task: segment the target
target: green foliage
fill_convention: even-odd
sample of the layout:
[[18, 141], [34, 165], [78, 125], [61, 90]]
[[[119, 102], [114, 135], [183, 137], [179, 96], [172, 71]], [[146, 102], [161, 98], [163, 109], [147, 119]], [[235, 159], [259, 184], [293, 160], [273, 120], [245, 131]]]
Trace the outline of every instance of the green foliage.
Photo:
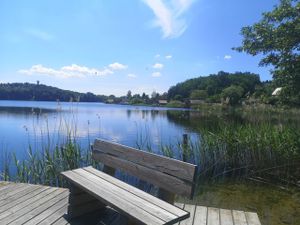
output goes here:
[[274, 69], [272, 73], [277, 86], [284, 88], [281, 94], [280, 93], [282, 103], [287, 104], [300, 105], [300, 57], [299, 53], [300, 49], [300, 4], [299, 0], [280, 0], [280, 4], [275, 7], [271, 12], [267, 12], [262, 15], [262, 19], [258, 22], [250, 26], [243, 27], [241, 31], [243, 38], [242, 46], [234, 49], [241, 52], [245, 52], [254, 56], [262, 53], [264, 56], [260, 62], [261, 67], [262, 66], [274, 65]]
[[169, 107], [177, 108], [181, 108], [185, 107], [185, 104], [183, 102], [175, 100], [170, 101], [166, 106]]
[[259, 75], [246, 72], [246, 73], [239, 72], [233, 73], [227, 73], [222, 71], [215, 75], [210, 75], [206, 77], [200, 77], [188, 80], [184, 82], [178, 84], [170, 88], [168, 92], [168, 99], [175, 99], [175, 95], [182, 95], [183, 99], [199, 97], [204, 98], [208, 97], [208, 101], [214, 102], [220, 101], [220, 95], [224, 89], [233, 85], [239, 86], [244, 89], [244, 92], [252, 94], [254, 92], [256, 85], [259, 85], [260, 83]]
[[233, 105], [234, 105], [238, 104], [242, 97], [244, 93], [244, 91], [242, 87], [236, 85], [232, 85], [229, 87], [225, 88], [222, 92], [222, 97], [227, 101], [228, 99], [228, 104]]
[[207, 91], [205, 90], [193, 90], [190, 95], [190, 99], [195, 99], [195, 100], [199, 99], [204, 100], [208, 97]]
[[94, 102], [103, 101], [103, 96], [97, 96], [89, 92], [85, 94], [84, 93], [74, 92], [40, 84], [20, 83], [9, 83], [5, 84], [0, 82], [0, 100], [25, 100], [48, 101], [67, 101]]

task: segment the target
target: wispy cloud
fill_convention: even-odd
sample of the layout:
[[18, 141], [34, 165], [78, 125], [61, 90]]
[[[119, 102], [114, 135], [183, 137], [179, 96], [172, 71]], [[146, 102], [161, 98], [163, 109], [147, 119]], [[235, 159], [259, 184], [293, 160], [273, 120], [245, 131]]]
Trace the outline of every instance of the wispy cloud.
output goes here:
[[111, 64], [110, 63], [108, 67], [113, 70], [124, 70], [128, 68], [128, 66], [117, 62]]
[[155, 57], [156, 58], [160, 58], [160, 54], [156, 54]]
[[161, 69], [165, 66], [163, 64], [159, 63], [155, 63], [152, 67], [155, 69]]
[[167, 59], [171, 59], [172, 57], [172, 55], [166, 55], [165, 58]]
[[66, 78], [77, 77], [81, 78], [89, 76], [104, 76], [109, 75], [114, 73], [113, 70], [107, 68], [101, 69], [91, 68], [84, 66], [80, 66], [76, 64], [73, 64], [68, 66], [64, 66], [59, 69], [49, 68], [51, 67], [46, 67], [40, 64], [37, 64], [28, 69], [22, 69], [18, 71], [19, 73], [27, 75], [45, 75], [52, 76], [60, 78]]
[[135, 74], [129, 73], [131, 74], [126, 75], [130, 78], [136, 78], [138, 76]]
[[161, 75], [161, 73], [159, 72], [153, 72], [152, 75], [152, 77], [160, 77]]
[[54, 39], [54, 35], [51, 34], [47, 32], [34, 28], [27, 28], [26, 30], [25, 28], [25, 33], [35, 38], [40, 39], [44, 41], [50, 41]]
[[229, 60], [233, 58], [232, 57], [231, 55], [225, 55], [224, 58], [225, 60]]
[[163, 38], [175, 38], [181, 36], [187, 28], [187, 23], [183, 17], [190, 7], [195, 0], [143, 0], [148, 7], [152, 10], [155, 16], [153, 23], [153, 27], [160, 27], [163, 34]]

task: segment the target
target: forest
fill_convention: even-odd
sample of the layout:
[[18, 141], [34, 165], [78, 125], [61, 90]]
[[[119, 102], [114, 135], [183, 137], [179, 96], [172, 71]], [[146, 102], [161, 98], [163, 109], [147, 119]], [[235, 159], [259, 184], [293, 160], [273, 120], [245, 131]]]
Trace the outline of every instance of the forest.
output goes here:
[[89, 92], [87, 93], [81, 93], [67, 90], [63, 90], [58, 88], [41, 84], [40, 85], [38, 81], [36, 84], [28, 83], [0, 83], [0, 100], [25, 100], [48, 101], [70, 101], [91, 102], [102, 101], [101, 97]]

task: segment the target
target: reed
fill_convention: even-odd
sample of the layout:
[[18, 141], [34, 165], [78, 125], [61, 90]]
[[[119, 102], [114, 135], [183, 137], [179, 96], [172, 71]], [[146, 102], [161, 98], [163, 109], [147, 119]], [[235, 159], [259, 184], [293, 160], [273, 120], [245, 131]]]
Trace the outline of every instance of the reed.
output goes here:
[[[275, 180], [278, 179], [296, 183], [300, 178], [300, 171], [296, 169], [300, 167], [300, 134], [299, 123], [295, 123], [287, 122], [282, 115], [275, 124], [270, 122], [273, 118], [263, 121], [257, 112], [250, 109], [244, 111], [248, 119], [246, 123], [227, 121], [222, 118], [215, 123], [214, 126], [196, 126], [198, 138], [189, 138], [184, 141], [180, 139], [172, 143], [166, 144], [161, 144], [158, 149], [154, 149], [152, 145], [150, 132], [146, 126], [140, 128], [136, 138], [136, 147], [151, 152], [159, 152], [166, 156], [197, 164], [199, 168], [198, 180], [222, 179], [225, 177], [249, 177], [268, 176]], [[73, 169], [91, 164], [97, 166], [91, 157], [91, 152], [89, 146], [82, 147], [77, 141], [76, 132], [76, 115], [70, 121], [60, 118], [58, 123], [59, 131], [54, 134], [58, 137], [51, 137], [48, 126], [46, 126], [46, 140], [42, 141], [41, 145], [32, 147], [32, 143], [29, 142], [27, 158], [23, 160], [19, 160], [15, 154], [12, 155], [13, 160], [11, 162], [9, 155], [6, 156], [3, 165], [0, 179], [5, 180], [43, 184], [54, 186], [63, 186], [64, 184], [59, 175], [62, 171]], [[265, 115], [269, 112], [266, 111], [264, 117], [270, 118], [273, 114]], [[299, 112], [292, 112], [293, 115]], [[12, 172], [9, 170], [15, 168]]]

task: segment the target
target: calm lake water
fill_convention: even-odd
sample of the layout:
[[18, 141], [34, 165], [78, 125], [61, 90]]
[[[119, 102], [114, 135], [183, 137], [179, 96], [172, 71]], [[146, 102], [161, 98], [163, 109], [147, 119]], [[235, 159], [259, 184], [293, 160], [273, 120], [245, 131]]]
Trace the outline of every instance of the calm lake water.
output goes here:
[[5, 156], [5, 152], [15, 152], [20, 160], [27, 155], [27, 151], [29, 146], [38, 151], [41, 147], [49, 145], [53, 147], [58, 143], [62, 143], [66, 138], [68, 133], [77, 140], [84, 149], [96, 138], [102, 138], [135, 147], [138, 145], [145, 149], [150, 146], [155, 151], [159, 152], [160, 145], [174, 143], [181, 141], [183, 133], [189, 133], [193, 138], [196, 134], [183, 125], [180, 125], [172, 118], [171, 111], [178, 113], [186, 111], [185, 109], [178, 110], [166, 108], [120, 105], [114, 105], [99, 103], [78, 103], [54, 102], [15, 101], [0, 101], [0, 148], [2, 158]]

